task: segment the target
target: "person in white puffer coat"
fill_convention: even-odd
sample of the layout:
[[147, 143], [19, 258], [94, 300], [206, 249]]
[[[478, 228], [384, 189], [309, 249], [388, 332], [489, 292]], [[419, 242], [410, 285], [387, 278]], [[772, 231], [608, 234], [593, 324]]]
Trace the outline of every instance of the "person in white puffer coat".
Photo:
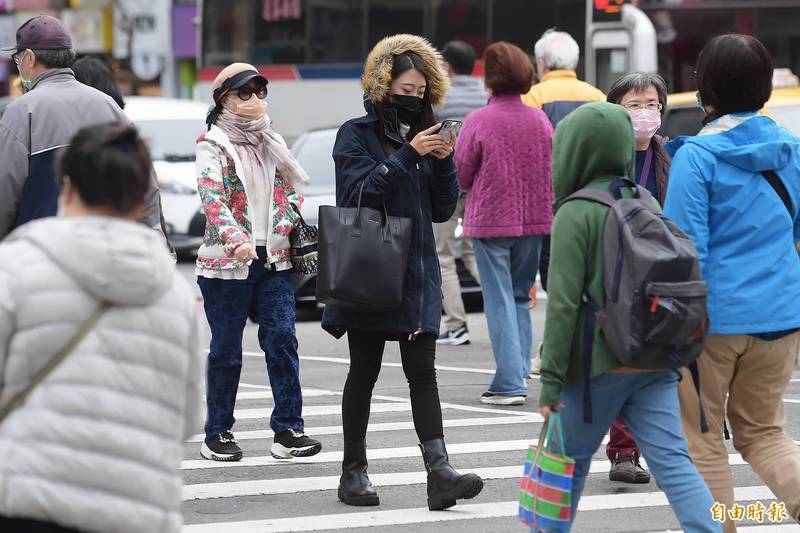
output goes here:
[[31, 390], [27, 400], [0, 422], [0, 531], [5, 532], [179, 533], [181, 525], [181, 479], [179, 471], [183, 441], [202, 426], [204, 357], [199, 348], [196, 295], [177, 273], [160, 235], [135, 221], [141, 209], [149, 177], [150, 163], [146, 148], [133, 127], [119, 124], [80, 130], [61, 159], [61, 176], [65, 176], [59, 203], [60, 217], [37, 220], [21, 227], [0, 244], [0, 407], [29, 385], [34, 374], [44, 367], [104, 302], [111, 306], [60, 364]]

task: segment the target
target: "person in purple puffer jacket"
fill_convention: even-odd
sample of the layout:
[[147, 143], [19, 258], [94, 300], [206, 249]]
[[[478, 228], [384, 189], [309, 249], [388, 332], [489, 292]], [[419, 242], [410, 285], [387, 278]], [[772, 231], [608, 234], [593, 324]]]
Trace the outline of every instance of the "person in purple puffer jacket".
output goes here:
[[489, 47], [484, 55], [487, 90], [492, 94], [488, 106], [472, 113], [465, 120], [456, 150], [456, 160], [461, 187], [469, 192], [464, 219], [464, 235], [473, 238], [483, 293], [485, 311], [496, 364], [495, 377], [481, 399], [482, 403], [496, 405], [523, 405], [527, 395], [526, 377], [531, 370], [532, 328], [529, 307], [529, 292], [534, 283], [543, 237], [551, 231], [553, 195], [551, 173], [552, 127], [544, 112], [521, 103], [521, 96], [529, 90], [533, 80], [533, 67], [524, 52], [512, 44], [501, 42]]

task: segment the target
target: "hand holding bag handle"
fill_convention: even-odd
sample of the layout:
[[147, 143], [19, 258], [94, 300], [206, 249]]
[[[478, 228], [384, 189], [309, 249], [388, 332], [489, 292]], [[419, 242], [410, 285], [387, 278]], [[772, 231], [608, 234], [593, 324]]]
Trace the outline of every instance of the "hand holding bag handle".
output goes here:
[[[368, 179], [364, 179], [359, 188], [359, 193], [355, 218], [351, 232], [352, 236], [359, 238], [361, 237], [361, 228], [360, 215], [362, 203], [363, 189]], [[383, 234], [384, 242], [390, 244], [392, 243], [391, 233], [389, 229], [389, 217], [385, 202], [382, 202], [384, 215]]]
[[46, 365], [33, 375], [29, 384], [15, 395], [5, 404], [0, 407], [0, 423], [12, 412], [23, 404], [33, 389], [43, 381], [51, 372], [57, 368], [95, 326], [110, 307], [108, 303], [102, 302], [89, 318], [85, 321], [74, 335], [69, 340], [52, 358]]

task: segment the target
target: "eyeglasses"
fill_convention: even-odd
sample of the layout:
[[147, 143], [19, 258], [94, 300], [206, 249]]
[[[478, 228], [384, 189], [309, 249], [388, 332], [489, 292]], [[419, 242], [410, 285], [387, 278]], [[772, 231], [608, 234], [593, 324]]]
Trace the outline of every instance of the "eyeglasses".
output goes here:
[[652, 111], [661, 111], [663, 108], [663, 104], [659, 103], [652, 102], [644, 104], [639, 102], [630, 102], [622, 106], [626, 109], [632, 111], [637, 111], [645, 109]]
[[17, 67], [19, 67], [20, 61], [20, 56], [26, 52], [26, 50], [18, 50], [13, 54], [12, 54], [11, 58]]
[[263, 100], [266, 99], [268, 93], [267, 86], [261, 85], [254, 88], [250, 87], [245, 87], [238, 89], [237, 94], [238, 98], [243, 101], [248, 101], [254, 93], [259, 99]]

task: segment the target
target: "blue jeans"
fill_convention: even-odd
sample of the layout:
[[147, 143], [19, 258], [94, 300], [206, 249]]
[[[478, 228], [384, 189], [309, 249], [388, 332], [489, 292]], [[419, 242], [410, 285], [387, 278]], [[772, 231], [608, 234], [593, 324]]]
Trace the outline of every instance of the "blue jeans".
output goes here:
[[591, 380], [591, 389], [593, 424], [583, 423], [583, 385], [576, 385], [562, 391], [561, 400], [564, 406], [561, 416], [565, 440], [566, 453], [576, 461], [572, 490], [572, 515], [573, 521], [593, 456], [618, 413], [627, 425], [639, 446], [658, 485], [664, 492], [683, 529], [695, 533], [708, 532], [721, 533], [721, 524], [712, 520], [711, 507], [715, 504], [710, 490], [690, 459], [687, 442], [682, 432], [677, 387], [679, 376], [674, 370], [656, 373], [605, 373]]
[[266, 248], [260, 247], [256, 249], [259, 258], [251, 264], [248, 278], [244, 280], [230, 280], [197, 278], [204, 300], [204, 305], [212, 336], [207, 371], [207, 417], [204, 434], [210, 437], [232, 428], [234, 424], [234, 411], [242, 364], [242, 343], [244, 329], [249, 315], [257, 320], [259, 345], [265, 354], [268, 374], [274, 401], [269, 427], [276, 433], [290, 429], [303, 430], [302, 407], [302, 395], [299, 376], [298, 344], [295, 329], [295, 301], [291, 275], [288, 271], [276, 272], [265, 269]]
[[525, 380], [531, 369], [532, 343], [532, 326], [529, 305], [529, 292], [535, 281], [543, 236], [528, 236], [526, 237], [474, 239], [475, 255], [480, 275], [486, 316], [496, 365], [496, 373], [488, 389], [491, 394], [511, 396], [528, 396]]

